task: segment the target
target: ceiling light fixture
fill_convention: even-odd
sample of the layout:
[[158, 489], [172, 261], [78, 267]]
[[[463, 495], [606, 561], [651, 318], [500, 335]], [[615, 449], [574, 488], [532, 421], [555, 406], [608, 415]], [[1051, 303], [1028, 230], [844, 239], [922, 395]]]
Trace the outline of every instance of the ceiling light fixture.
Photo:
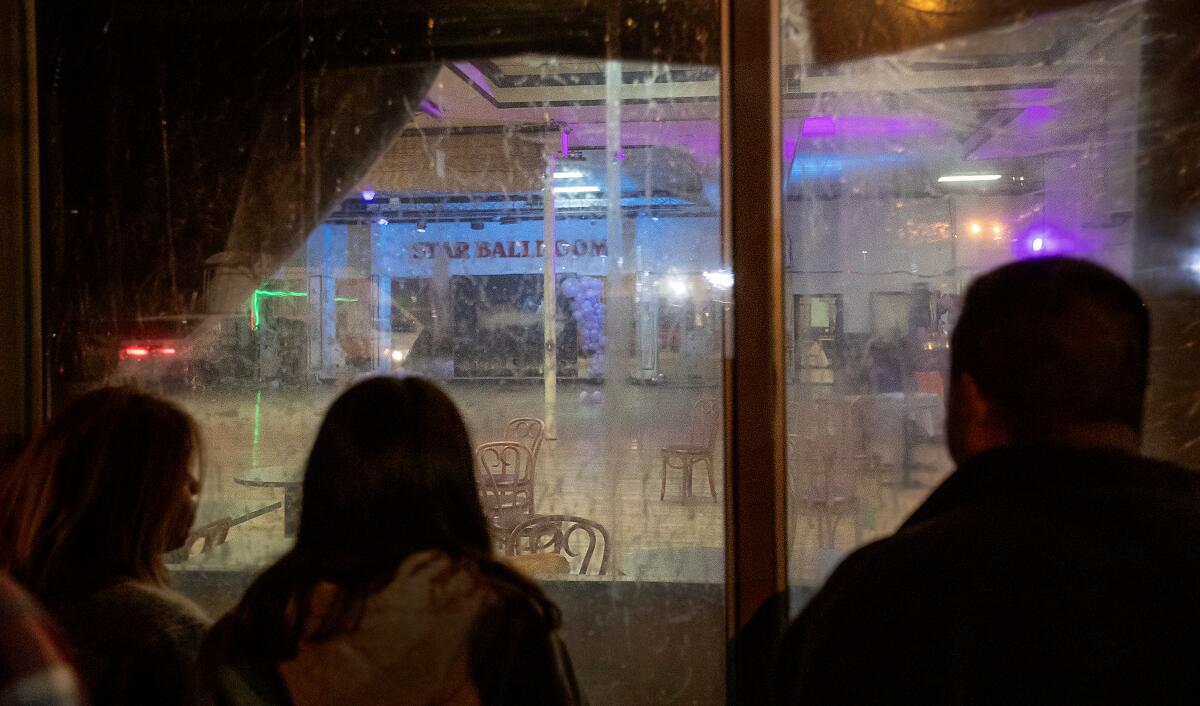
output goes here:
[[554, 179], [576, 179], [584, 177], [584, 172], [577, 170], [572, 169], [568, 170], [556, 171], [552, 174]]
[[427, 229], [427, 224], [425, 220], [419, 220], [416, 224], [416, 232], [421, 233], [425, 233]]
[[577, 186], [557, 186], [553, 188], [553, 192], [557, 194], [572, 194], [593, 193], [597, 193], [601, 191], [600, 187], [588, 185], [579, 185]]
[[1003, 177], [999, 174], [958, 174], [954, 175], [944, 175], [939, 177], [937, 181], [940, 183], [955, 183], [984, 182], [997, 181]]

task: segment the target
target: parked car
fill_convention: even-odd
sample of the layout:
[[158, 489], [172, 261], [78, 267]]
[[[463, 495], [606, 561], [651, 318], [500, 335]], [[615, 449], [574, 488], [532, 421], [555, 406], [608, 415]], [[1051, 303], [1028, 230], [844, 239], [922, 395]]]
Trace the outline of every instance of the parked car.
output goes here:
[[199, 356], [195, 355], [193, 335], [204, 319], [198, 316], [166, 316], [145, 318], [124, 322], [119, 327], [115, 337], [117, 364], [110, 380], [115, 383], [154, 388], [181, 389], [195, 387], [199, 384]]

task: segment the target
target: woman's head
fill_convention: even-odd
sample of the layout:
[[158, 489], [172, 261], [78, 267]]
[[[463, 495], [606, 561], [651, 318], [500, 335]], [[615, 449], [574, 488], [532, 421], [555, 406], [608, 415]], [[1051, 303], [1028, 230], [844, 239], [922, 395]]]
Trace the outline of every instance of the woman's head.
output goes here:
[[304, 483], [304, 501], [295, 550], [334, 574], [344, 571], [354, 574], [393, 570], [404, 557], [423, 549], [437, 549], [452, 555], [482, 555], [491, 550], [486, 523], [477, 494], [471, 444], [463, 421], [453, 402], [433, 384], [420, 378], [377, 377], [358, 383], [341, 395], [327, 412], [309, 456]]
[[42, 594], [67, 591], [125, 578], [166, 583], [162, 554], [183, 544], [195, 513], [194, 497], [199, 490], [199, 434], [189, 414], [165, 400], [127, 388], [102, 388], [77, 397], [41, 429], [16, 463], [0, 475], [0, 567]]
[[[451, 400], [433, 384], [420, 378], [377, 377], [358, 383], [341, 395], [327, 412], [310, 453], [303, 486], [303, 505], [295, 548], [254, 582], [235, 611], [244, 648], [267, 659], [280, 660], [293, 658], [302, 636], [319, 640], [355, 630], [365, 610], [367, 598], [390, 582], [403, 559], [421, 550], [434, 549], [459, 559], [482, 560], [492, 552], [487, 527], [477, 494], [471, 445], [461, 416]], [[311, 603], [317, 584], [325, 582], [337, 588], [331, 603], [323, 610], [315, 630], [309, 624]]]

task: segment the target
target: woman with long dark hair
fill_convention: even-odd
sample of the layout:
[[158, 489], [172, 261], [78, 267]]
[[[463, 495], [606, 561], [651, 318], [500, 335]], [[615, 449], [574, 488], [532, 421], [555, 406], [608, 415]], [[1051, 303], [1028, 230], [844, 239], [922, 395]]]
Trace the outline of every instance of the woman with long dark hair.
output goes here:
[[0, 571], [9, 573], [41, 599], [75, 649], [78, 667], [94, 703], [179, 703], [184, 700], [199, 644], [210, 622], [196, 605], [168, 589], [163, 554], [184, 544], [195, 515], [195, 497], [199, 490], [199, 436], [191, 416], [168, 401], [127, 388], [104, 388], [84, 394], [66, 406], [38, 434], [14, 465], [0, 474]]
[[572, 704], [580, 701], [566, 654], [556, 635], [560, 615], [538, 587], [495, 559], [477, 491], [471, 444], [461, 416], [451, 400], [433, 384], [422, 379], [378, 377], [354, 385], [332, 404], [319, 430], [306, 466], [300, 523], [294, 548], [256, 580], [237, 607], [216, 624], [206, 641], [201, 671], [203, 699], [222, 704], [327, 703], [356, 704]]

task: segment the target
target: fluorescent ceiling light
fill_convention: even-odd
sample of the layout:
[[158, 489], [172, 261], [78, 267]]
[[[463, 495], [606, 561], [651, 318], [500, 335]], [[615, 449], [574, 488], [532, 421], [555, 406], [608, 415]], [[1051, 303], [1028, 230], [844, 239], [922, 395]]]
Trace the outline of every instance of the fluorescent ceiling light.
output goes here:
[[702, 274], [713, 287], [720, 289], [730, 289], [734, 283], [734, 277], [732, 273], [727, 271], [707, 271]]
[[576, 179], [584, 177], [584, 173], [578, 170], [565, 170], [561, 171], [556, 171], [552, 174], [554, 179]]
[[553, 192], [561, 194], [599, 193], [601, 189], [597, 186], [587, 185], [576, 185], [574, 186], [559, 186], [553, 187]]
[[986, 182], [997, 181], [1003, 177], [999, 174], [960, 174], [956, 175], [945, 175], [938, 178], [938, 183]]

